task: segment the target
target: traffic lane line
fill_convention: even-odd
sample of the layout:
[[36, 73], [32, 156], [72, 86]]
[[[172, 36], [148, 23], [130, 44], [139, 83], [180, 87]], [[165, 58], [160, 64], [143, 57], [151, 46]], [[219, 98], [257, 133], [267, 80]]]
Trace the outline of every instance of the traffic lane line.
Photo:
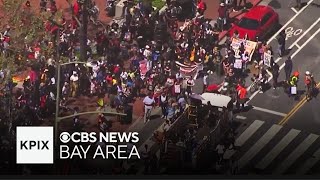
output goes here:
[[236, 118], [242, 120], [248, 119], [247, 118], [243, 116], [237, 115]]
[[[288, 122], [291, 117], [307, 102], [307, 100], [305, 96], [292, 110], [288, 113], [286, 117], [285, 117], [277, 124], [282, 125], [283, 125]], [[316, 88], [320, 88], [320, 83], [318, 83], [316, 87]]]
[[253, 106], [253, 110], [260, 111], [275, 115], [284, 117], [288, 115], [287, 114], [275, 111], [268, 109], [255, 106]]
[[311, 6], [310, 6], [302, 13], [291, 23], [285, 28], [285, 31], [287, 36], [286, 38], [287, 42], [291, 42], [293, 41], [301, 35], [304, 30], [308, 28], [311, 24], [313, 24], [318, 17], [319, 9]]
[[296, 43], [295, 46], [299, 49], [302, 47]]
[[314, 0], [309, 0], [311, 1], [308, 1], [306, 5], [297, 13], [290, 19], [289, 18], [289, 22], [288, 20], [287, 23], [282, 26], [277, 33], [272, 36], [267, 42], [267, 44], [271, 44], [270, 43], [273, 39], [277, 39], [276, 38], [288, 25], [302, 13]]
[[[292, 60], [308, 43], [320, 32], [320, 27], [309, 39], [300, 46], [301, 48], [294, 52], [291, 56]], [[248, 102], [258, 94], [258, 91], [255, 92], [255, 93], [251, 95], [248, 101]], [[284, 68], [285, 64], [284, 62], [280, 67], [279, 70], [280, 71]], [[273, 79], [272, 75], [271, 78], [270, 76], [267, 82], [269, 82]], [[279, 58], [275, 61], [276, 63], [281, 60], [281, 58]], [[297, 39], [297, 41], [300, 41], [300, 39]]]
[[291, 10], [296, 13], [298, 13], [298, 11], [293, 7], [292, 6]]
[[[314, 22], [299, 38], [289, 46], [289, 49], [292, 49], [295, 45], [296, 44], [311, 30], [320, 22], [320, 18], [318, 18], [317, 21]], [[315, 33], [311, 35], [312, 36], [308, 38], [307, 41], [304, 42], [303, 45], [301, 45], [299, 49], [292, 54], [291, 57], [293, 60], [293, 57], [305, 47], [319, 32], [320, 27]], [[258, 94], [258, 91], [255, 91], [250, 97], [248, 101], [248, 102], [254, 97]], [[285, 64], [284, 62], [280, 67], [279, 71], [280, 71], [284, 68]], [[278, 63], [282, 58], [280, 57], [275, 60], [275, 63]], [[267, 82], [270, 82], [272, 80], [272, 76], [271, 75]], [[250, 85], [247, 89], [247, 91], [249, 91], [251, 86]]]
[[[291, 50], [289, 49], [293, 49], [293, 47], [295, 47], [298, 42], [303, 38], [320, 22], [320, 18], [319, 18], [305, 31], [304, 31], [302, 35], [298, 38], [290, 45], [288, 49]], [[277, 63], [283, 58], [279, 57], [275, 60], [275, 63]], [[260, 61], [260, 63], [263, 63], [263, 61]], [[302, 46], [298, 46], [301, 47], [298, 49], [302, 48]], [[249, 90], [250, 90], [250, 88], [246, 89]], [[269, 73], [268, 73], [269, 75], [271, 74]]]
[[[297, 42], [295, 46], [297, 47], [304, 43], [311, 35], [316, 32], [316, 30], [320, 28], [320, 23], [315, 26], [314, 27], [314, 28], [310, 30], [308, 34], [307, 34], [302, 38], [301, 38], [299, 42]], [[314, 38], [315, 40], [320, 39], [320, 37], [318, 36]], [[319, 43], [319, 42], [317, 43], [313, 43], [316, 45], [320, 44]], [[306, 48], [307, 49], [310, 47]], [[318, 46], [317, 48], [319, 48]]]

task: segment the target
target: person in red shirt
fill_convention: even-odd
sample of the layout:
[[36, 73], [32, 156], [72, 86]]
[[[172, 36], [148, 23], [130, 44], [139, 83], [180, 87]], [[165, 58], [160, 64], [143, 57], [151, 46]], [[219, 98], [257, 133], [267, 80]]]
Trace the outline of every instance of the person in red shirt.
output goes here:
[[205, 2], [201, 1], [203, 0], [198, 0], [197, 8], [197, 12], [201, 15], [203, 15], [206, 9], [206, 5]]
[[76, 17], [78, 17], [79, 16], [80, 8], [78, 1], [75, 1], [74, 5], [73, 6], [73, 12]]
[[[244, 109], [245, 105], [245, 104], [247, 101], [247, 92], [246, 88], [240, 85], [238, 85], [237, 90], [237, 100], [236, 107], [241, 110], [242, 109]], [[241, 108], [240, 106], [241, 104]]]

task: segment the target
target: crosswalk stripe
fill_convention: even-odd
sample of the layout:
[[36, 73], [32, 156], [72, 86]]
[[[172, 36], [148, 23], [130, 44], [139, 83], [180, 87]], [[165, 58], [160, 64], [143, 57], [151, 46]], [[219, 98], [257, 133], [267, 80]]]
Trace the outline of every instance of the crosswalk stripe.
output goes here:
[[277, 125], [275, 124], [250, 148], [239, 160], [239, 169], [243, 168], [250, 160], [255, 157], [257, 153], [259, 153], [264, 146], [279, 132], [282, 127], [283, 126]]
[[264, 121], [256, 120], [237, 138], [235, 142], [235, 146], [241, 146], [256, 132], [264, 123]]
[[293, 129], [289, 131], [284, 138], [282, 138], [280, 142], [262, 159], [256, 166], [256, 168], [261, 169], [265, 169], [283, 150], [301, 131], [299, 130]]
[[308, 173], [308, 172], [320, 159], [320, 149], [318, 149], [313, 155], [312, 157], [307, 160], [306, 161], [298, 170], [297, 173], [299, 175], [303, 175], [307, 173]]
[[[235, 146], [241, 146], [256, 132], [264, 123], [264, 121], [256, 120], [237, 138], [235, 142]], [[237, 151], [226, 151], [224, 155], [225, 160], [226, 159], [230, 159], [236, 152]]]
[[319, 136], [314, 134], [310, 134], [293, 152], [282, 162], [274, 172], [273, 174], [281, 174], [285, 173], [290, 166], [308, 149]]

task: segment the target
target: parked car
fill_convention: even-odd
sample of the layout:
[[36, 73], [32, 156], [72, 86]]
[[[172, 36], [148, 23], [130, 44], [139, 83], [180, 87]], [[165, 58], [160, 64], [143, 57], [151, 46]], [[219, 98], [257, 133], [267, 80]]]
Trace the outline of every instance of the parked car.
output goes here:
[[279, 24], [279, 16], [271, 7], [267, 6], [258, 5], [249, 10], [240, 20], [236, 20], [233, 24], [233, 25], [230, 31], [229, 31], [231, 38], [236, 31], [239, 33], [239, 38], [245, 38], [247, 35], [247, 38], [251, 40], [255, 40], [257, 36], [260, 39], [265, 39], [267, 35], [274, 31], [278, 26]]

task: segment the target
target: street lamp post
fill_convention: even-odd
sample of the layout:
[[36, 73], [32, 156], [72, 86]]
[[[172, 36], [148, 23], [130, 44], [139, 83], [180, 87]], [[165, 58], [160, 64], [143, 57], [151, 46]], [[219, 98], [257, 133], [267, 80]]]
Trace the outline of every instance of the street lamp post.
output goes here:
[[57, 142], [58, 138], [57, 140], [58, 134], [58, 124], [60, 120], [59, 113], [59, 107], [60, 93], [60, 89], [61, 73], [61, 66], [67, 65], [70, 64], [86, 64], [85, 62], [81, 62], [76, 61], [72, 62], [64, 63], [60, 64], [58, 61], [57, 68], [57, 82], [56, 99], [56, 103], [55, 120], [55, 126], [54, 124], [55, 130], [55, 137], [56, 141], [55, 141], [57, 144], [58, 140]]

